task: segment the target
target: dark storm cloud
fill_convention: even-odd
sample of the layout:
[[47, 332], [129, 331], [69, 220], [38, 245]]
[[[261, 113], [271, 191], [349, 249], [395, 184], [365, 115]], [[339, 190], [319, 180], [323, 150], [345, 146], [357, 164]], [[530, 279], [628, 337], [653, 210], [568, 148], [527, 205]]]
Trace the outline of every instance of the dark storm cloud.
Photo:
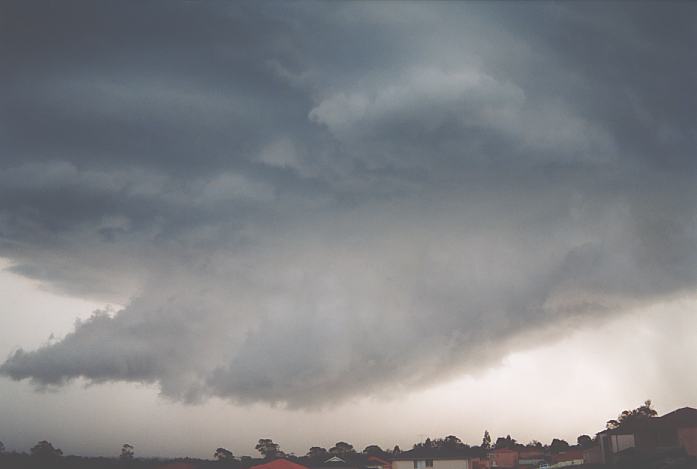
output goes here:
[[121, 312], [96, 314], [63, 339], [32, 351], [16, 350], [0, 368], [5, 375], [50, 387], [81, 376], [96, 382], [119, 380], [159, 383], [164, 395], [192, 402], [209, 396], [309, 406], [363, 394], [422, 384], [479, 366], [530, 340], [530, 335], [593, 316], [610, 316], [631, 307], [694, 289], [697, 279], [695, 161], [695, 6], [688, 4], [541, 4], [295, 3], [153, 2], [121, 4], [5, 2], [2, 7], [0, 52], [9, 72], [0, 77], [0, 254], [14, 261], [14, 270], [65, 291], [128, 303]]

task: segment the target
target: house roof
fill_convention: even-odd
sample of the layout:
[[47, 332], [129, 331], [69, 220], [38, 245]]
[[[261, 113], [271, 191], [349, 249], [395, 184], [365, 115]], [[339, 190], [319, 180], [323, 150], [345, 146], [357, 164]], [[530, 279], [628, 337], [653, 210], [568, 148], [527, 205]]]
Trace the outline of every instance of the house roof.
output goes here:
[[690, 427], [697, 426], [697, 409], [689, 407], [683, 407], [660, 417], [661, 420], [677, 427]]
[[373, 467], [381, 465], [385, 465], [389, 462], [383, 457], [368, 455], [361, 453], [351, 453], [339, 456], [335, 455], [329, 456], [322, 460], [312, 460], [308, 459], [308, 465], [313, 468], [358, 468]]
[[642, 420], [637, 420], [623, 424], [619, 427], [614, 429], [608, 429], [598, 433], [600, 434], [618, 435], [627, 434], [632, 434], [638, 431], [663, 428], [674, 428], [697, 427], [697, 409], [689, 407], [684, 407], [671, 412], [660, 417], [655, 417]]
[[272, 461], [257, 465], [251, 467], [250, 469], [308, 469], [307, 467], [290, 461], [286, 459], [280, 458]]
[[451, 460], [460, 459], [467, 459], [479, 457], [484, 457], [485, 451], [478, 447], [460, 448], [438, 448], [418, 447], [411, 450], [402, 452], [398, 455], [393, 455], [392, 460], [422, 460], [429, 459], [438, 460], [447, 459]]

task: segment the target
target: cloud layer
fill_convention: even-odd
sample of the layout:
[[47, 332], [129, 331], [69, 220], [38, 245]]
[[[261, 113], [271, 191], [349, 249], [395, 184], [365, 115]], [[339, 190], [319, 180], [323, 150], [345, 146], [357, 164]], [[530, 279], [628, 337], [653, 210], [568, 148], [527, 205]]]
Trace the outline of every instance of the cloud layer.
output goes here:
[[215, 395], [241, 402], [263, 401], [305, 407], [363, 395], [408, 389], [482, 366], [549, 329], [622, 312], [628, 307], [693, 290], [697, 283], [695, 83], [697, 71], [691, 56], [697, 10], [693, 5], [558, 5], [404, 4], [395, 9], [379, 3], [320, 4], [149, 2], [145, 5], [33, 5], [11, 2], [3, 4], [0, 52], [10, 71], [0, 79], [0, 254], [14, 261], [13, 270], [64, 291], [126, 304], [119, 312], [98, 312], [65, 337], [35, 350], [16, 350], [0, 368], [4, 375], [51, 387], [79, 377], [98, 382], [119, 380], [158, 383], [167, 397], [193, 402]]

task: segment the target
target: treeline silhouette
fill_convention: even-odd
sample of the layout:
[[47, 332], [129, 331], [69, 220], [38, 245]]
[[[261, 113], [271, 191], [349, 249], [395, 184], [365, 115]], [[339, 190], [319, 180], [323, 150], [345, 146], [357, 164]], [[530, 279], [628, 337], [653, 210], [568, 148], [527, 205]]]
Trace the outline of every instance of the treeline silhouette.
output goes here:
[[[259, 457], [242, 456], [238, 458], [230, 450], [220, 447], [211, 452], [212, 459], [179, 458], [173, 459], [139, 458], [135, 456], [135, 446], [131, 444], [123, 444], [119, 457], [88, 457], [64, 455], [61, 449], [54, 447], [49, 441], [40, 441], [27, 453], [0, 451], [0, 469], [138, 469], [184, 469], [192, 467], [203, 469], [245, 469], [263, 462], [282, 457], [309, 466], [320, 464], [333, 456], [338, 456], [354, 462], [370, 455], [388, 459], [403, 452], [398, 445], [386, 451], [376, 444], [368, 445], [360, 453], [349, 443], [341, 441], [328, 449], [317, 446], [311, 447], [305, 455], [300, 456], [283, 451], [278, 444], [269, 439], [260, 439], [255, 448], [259, 453]], [[487, 430], [480, 446], [471, 446], [464, 443], [457, 437], [453, 435], [435, 439], [426, 438], [423, 442], [415, 443], [411, 448], [458, 449], [477, 449], [483, 453], [488, 449], [523, 447], [509, 436], [499, 437], [492, 446]], [[560, 439], [554, 439], [551, 445], [545, 446], [535, 440], [526, 446], [564, 450], [571, 446], [565, 441]], [[578, 439], [579, 444], [586, 439], [592, 441], [589, 436], [584, 435]]]
[[[368, 445], [360, 452], [356, 451], [352, 444], [341, 441], [328, 449], [320, 446], [312, 446], [306, 454], [299, 456], [282, 450], [279, 444], [268, 438], [258, 439], [255, 449], [259, 453], [259, 457], [242, 456], [238, 458], [228, 449], [220, 447], [211, 452], [212, 459], [180, 458], [176, 459], [137, 458], [135, 445], [128, 443], [122, 444], [118, 457], [87, 457], [68, 455], [48, 441], [40, 441], [30, 449], [29, 453], [8, 451], [0, 441], [0, 469], [191, 469], [245, 469], [263, 462], [282, 457], [307, 466], [318, 466], [333, 456], [337, 456], [358, 466], [370, 456], [389, 459], [403, 452], [398, 445], [390, 449], [384, 449], [375, 444]], [[511, 449], [530, 448], [538, 448], [552, 454], [566, 451], [572, 448], [588, 448], [596, 444], [596, 439], [586, 435], [580, 435], [573, 446], [563, 439], [555, 438], [546, 446], [535, 439], [524, 445], [519, 443], [509, 435], [498, 437], [493, 443], [490, 433], [485, 430], [481, 443], [475, 446], [470, 446], [453, 435], [433, 439], [427, 438], [423, 441], [413, 444], [411, 449], [426, 448], [449, 451], [456, 450], [473, 450], [473, 454], [484, 454], [490, 450], [505, 448]], [[607, 428], [615, 428], [640, 419], [650, 418], [657, 415], [649, 400], [636, 409], [622, 412], [617, 418], [607, 422]]]

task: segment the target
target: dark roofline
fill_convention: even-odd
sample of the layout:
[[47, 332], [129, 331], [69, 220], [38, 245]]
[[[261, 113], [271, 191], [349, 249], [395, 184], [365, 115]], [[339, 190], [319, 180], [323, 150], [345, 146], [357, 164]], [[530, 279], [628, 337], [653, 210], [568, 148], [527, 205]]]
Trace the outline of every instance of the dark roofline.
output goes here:
[[452, 449], [430, 448], [416, 448], [403, 452], [398, 455], [392, 455], [391, 461], [420, 460], [465, 460], [482, 456], [484, 452], [480, 447], [470, 447], [468, 448]]
[[607, 429], [597, 433], [597, 435], [624, 435], [633, 434], [639, 431], [644, 430], [650, 427], [661, 427], [675, 426], [676, 428], [691, 427], [697, 427], [697, 409], [689, 407], [682, 407], [658, 417], [653, 417], [643, 420], [635, 421], [613, 429]]

